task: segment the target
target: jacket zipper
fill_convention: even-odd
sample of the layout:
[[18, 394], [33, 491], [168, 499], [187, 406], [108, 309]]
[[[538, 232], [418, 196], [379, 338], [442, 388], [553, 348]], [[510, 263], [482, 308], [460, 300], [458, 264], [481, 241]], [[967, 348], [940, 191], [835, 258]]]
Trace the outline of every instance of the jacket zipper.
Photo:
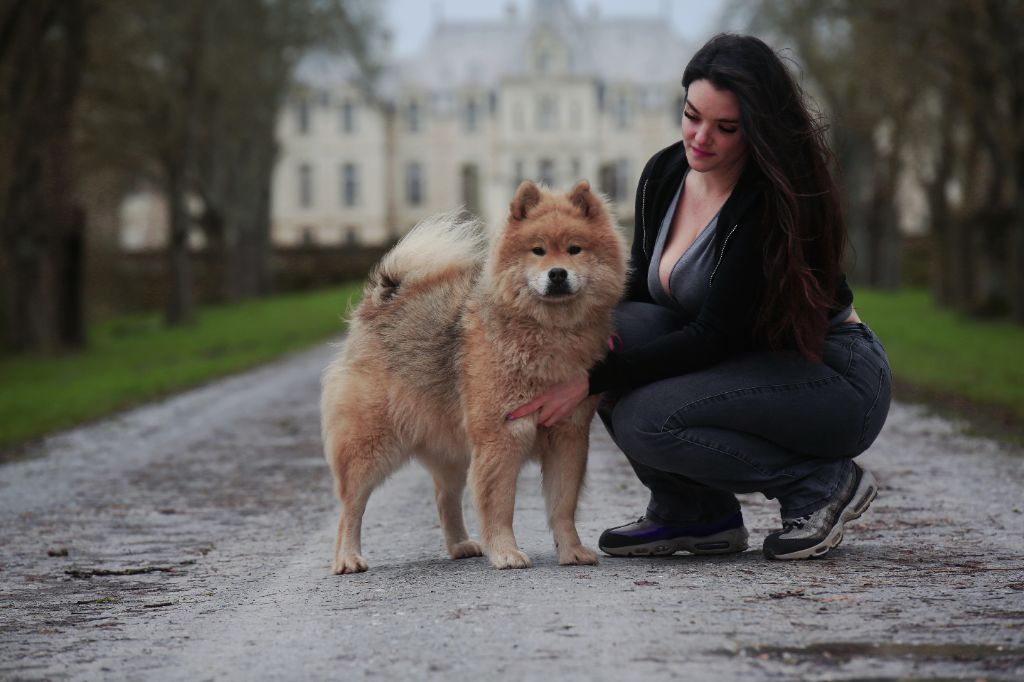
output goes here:
[[709, 278], [709, 287], [712, 283], [715, 275], [721, 264], [728, 241], [739, 225], [737, 222], [731, 229], [724, 240], [722, 246], [717, 263]]

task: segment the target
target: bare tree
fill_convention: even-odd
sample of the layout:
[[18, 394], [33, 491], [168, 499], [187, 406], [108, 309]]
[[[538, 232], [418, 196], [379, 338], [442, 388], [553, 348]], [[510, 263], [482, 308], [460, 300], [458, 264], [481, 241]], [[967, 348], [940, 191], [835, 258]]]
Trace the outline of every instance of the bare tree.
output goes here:
[[[281, 0], [271, 3], [217, 5], [215, 24], [231, 34], [231, 40], [216, 40], [210, 47], [210, 67], [205, 74], [202, 104], [206, 123], [196, 186], [204, 201], [203, 225], [214, 248], [222, 255], [222, 298], [232, 300], [261, 295], [269, 292], [270, 208], [270, 184], [277, 155], [275, 128], [298, 60], [310, 49], [326, 50], [351, 57], [358, 64], [368, 84], [373, 81], [377, 68], [372, 48], [377, 19], [373, 4], [354, 2], [310, 2], [306, 0]], [[240, 74], [238, 63], [248, 67]]]
[[84, 0], [4, 0], [0, 5], [0, 140], [0, 272], [3, 294], [3, 344], [15, 349], [53, 351], [84, 344], [81, 297], [84, 215], [76, 197], [72, 135], [73, 114], [78, 97], [90, 4]]
[[[758, 23], [795, 43], [800, 60], [818, 85], [839, 123], [838, 138], [851, 129], [853, 144], [837, 144], [848, 182], [854, 240], [865, 234], [871, 271], [894, 247], [877, 236], [893, 234], [888, 226], [898, 219], [899, 204], [893, 191], [900, 178], [910, 177], [920, 184], [927, 201], [935, 255], [934, 291], [940, 301], [968, 311], [996, 311], [1008, 307], [1016, 320], [1024, 322], [1024, 80], [1018, 72], [1024, 56], [1024, 0], [937, 0], [927, 3], [894, 3], [883, 0], [797, 0], [785, 4], [762, 1], [754, 12]], [[858, 213], [858, 196], [870, 198], [863, 213]], [[873, 273], [863, 281], [884, 285]], [[874, 154], [873, 163], [856, 157]], [[865, 190], [863, 177], [875, 188]]]
[[[309, 49], [319, 48], [354, 54], [371, 74], [370, 37], [376, 28], [375, 5], [364, 0], [257, 0], [252, 2], [189, 0], [169, 4], [160, 0], [106, 0], [106, 12], [97, 29], [105, 49], [98, 49], [86, 90], [89, 105], [83, 121], [91, 157], [98, 164], [126, 165], [159, 186], [169, 205], [168, 265], [171, 277], [166, 315], [169, 324], [188, 323], [194, 316], [193, 277], [189, 243], [197, 222], [220, 261], [222, 298], [229, 300], [264, 294], [270, 289], [270, 181], [276, 157], [275, 125], [297, 60]], [[201, 204], [198, 215], [191, 215], [189, 205]]]

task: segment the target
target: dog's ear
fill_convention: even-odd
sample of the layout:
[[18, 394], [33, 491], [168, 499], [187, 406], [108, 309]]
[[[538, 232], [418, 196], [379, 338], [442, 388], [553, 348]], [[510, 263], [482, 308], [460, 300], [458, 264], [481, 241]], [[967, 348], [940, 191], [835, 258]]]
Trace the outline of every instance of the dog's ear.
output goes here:
[[519, 186], [516, 192], [510, 207], [510, 215], [512, 219], [520, 221], [526, 218], [528, 213], [541, 202], [540, 189], [531, 181], [525, 180]]
[[602, 207], [601, 200], [592, 192], [588, 181], [582, 180], [576, 184], [573, 188], [567, 195], [571, 203], [581, 212], [584, 217], [593, 218], [601, 214]]

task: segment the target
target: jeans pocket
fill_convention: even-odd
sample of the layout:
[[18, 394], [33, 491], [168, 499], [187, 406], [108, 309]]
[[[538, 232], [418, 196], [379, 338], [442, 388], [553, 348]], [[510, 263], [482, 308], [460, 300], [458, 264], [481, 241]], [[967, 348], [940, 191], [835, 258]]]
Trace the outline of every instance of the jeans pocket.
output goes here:
[[845, 376], [851, 371], [854, 359], [853, 343], [843, 338], [842, 335], [830, 335], [826, 340], [822, 356], [823, 363], [841, 376]]
[[861, 436], [858, 444], [861, 450], [865, 450], [872, 444], [879, 434], [887, 418], [891, 400], [891, 383], [889, 370], [887, 364], [883, 364], [878, 370], [878, 378], [874, 398], [866, 412], [863, 423]]

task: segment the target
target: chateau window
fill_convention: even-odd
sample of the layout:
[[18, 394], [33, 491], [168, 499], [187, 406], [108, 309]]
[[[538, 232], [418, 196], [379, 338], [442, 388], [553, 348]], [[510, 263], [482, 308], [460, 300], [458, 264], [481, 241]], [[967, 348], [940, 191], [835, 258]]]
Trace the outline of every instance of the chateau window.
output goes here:
[[623, 200], [628, 196], [630, 184], [629, 167], [629, 161], [626, 159], [618, 159], [615, 164], [615, 196], [616, 200]]
[[615, 100], [614, 115], [616, 126], [620, 129], [625, 129], [629, 127], [630, 119], [630, 110], [628, 96], [624, 93], [620, 93]]
[[300, 241], [301, 245], [307, 247], [314, 246], [316, 243], [314, 228], [306, 226], [301, 228]]
[[682, 120], [685, 107], [685, 96], [680, 96], [675, 99], [673, 113], [674, 121], [677, 125], [681, 125]]
[[462, 200], [465, 207], [468, 212], [474, 215], [480, 215], [481, 211], [480, 203], [479, 170], [476, 164], [470, 163], [463, 165], [461, 174], [462, 188]]
[[357, 246], [359, 243], [359, 229], [355, 226], [350, 225], [345, 227], [345, 246]]
[[422, 165], [418, 162], [409, 162], [406, 167], [405, 179], [406, 193], [406, 203], [410, 206], [420, 206], [423, 202], [423, 176]]
[[417, 100], [411, 100], [408, 105], [406, 111], [406, 119], [407, 129], [411, 132], [416, 132], [420, 131], [422, 126], [421, 115], [421, 110]]
[[599, 185], [600, 191], [613, 201], [617, 199], [616, 192], [615, 171], [615, 167], [613, 163], [606, 163], [601, 165], [599, 173]]
[[558, 104], [556, 98], [549, 96], [543, 96], [538, 100], [537, 117], [537, 128], [540, 130], [556, 130], [558, 126]]
[[525, 179], [525, 165], [522, 159], [517, 159], [514, 163], [514, 187], [518, 187]]
[[513, 117], [513, 127], [516, 132], [523, 132], [525, 129], [525, 118], [524, 107], [521, 102], [516, 102], [513, 106], [512, 119]]
[[354, 132], [356, 128], [355, 113], [355, 105], [349, 100], [345, 100], [339, 108], [339, 120], [340, 130], [346, 133], [350, 133]]
[[539, 171], [538, 176], [539, 182], [549, 187], [553, 187], [555, 184], [555, 176], [554, 161], [550, 159], [541, 159], [539, 163]]
[[346, 207], [357, 206], [359, 197], [358, 169], [354, 163], [344, 163], [341, 167], [341, 193], [342, 205]]
[[310, 130], [310, 107], [307, 98], [301, 98], [296, 105], [296, 121], [299, 134], [304, 135], [308, 134]]
[[478, 120], [479, 112], [476, 100], [471, 98], [466, 101], [464, 112], [464, 126], [467, 131], [472, 132], [477, 130], [478, 126]]
[[579, 158], [575, 157], [571, 159], [571, 181], [575, 182], [582, 179], [581, 166], [581, 162]]
[[630, 184], [629, 169], [629, 163], [627, 159], [620, 159], [613, 162], [606, 163], [601, 166], [599, 174], [599, 182], [601, 191], [614, 201], [622, 201], [628, 196]]
[[574, 131], [579, 131], [582, 126], [582, 108], [580, 102], [574, 99], [570, 104], [569, 115], [570, 120], [569, 125], [570, 129]]
[[312, 208], [314, 199], [313, 192], [313, 170], [311, 164], [304, 163], [299, 166], [298, 174], [299, 188], [299, 205], [303, 208]]

